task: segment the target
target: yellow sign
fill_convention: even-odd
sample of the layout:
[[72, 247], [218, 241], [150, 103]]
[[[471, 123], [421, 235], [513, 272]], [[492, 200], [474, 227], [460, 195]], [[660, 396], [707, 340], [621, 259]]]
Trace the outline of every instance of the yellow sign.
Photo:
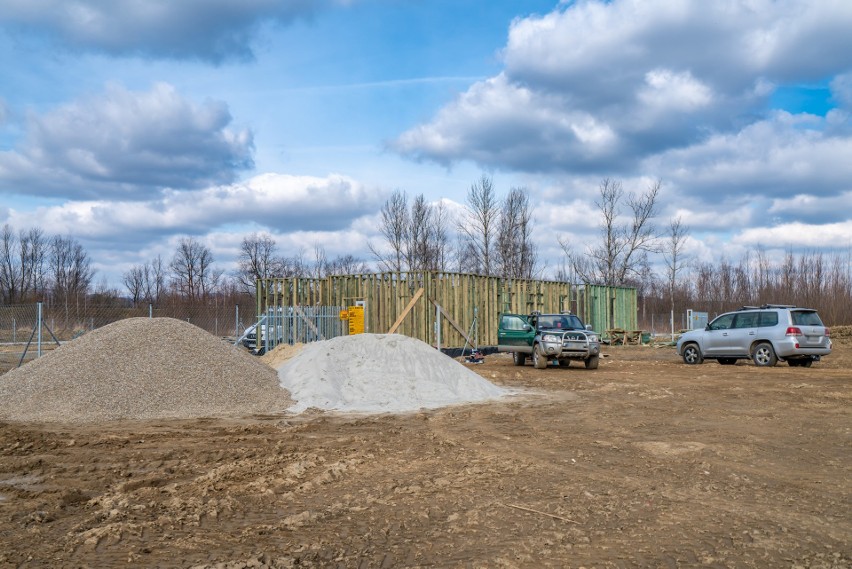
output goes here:
[[348, 311], [349, 335], [364, 333], [364, 306], [348, 306]]
[[341, 310], [339, 314], [339, 318], [342, 320], [347, 320], [349, 317], [348, 311], [346, 310]]

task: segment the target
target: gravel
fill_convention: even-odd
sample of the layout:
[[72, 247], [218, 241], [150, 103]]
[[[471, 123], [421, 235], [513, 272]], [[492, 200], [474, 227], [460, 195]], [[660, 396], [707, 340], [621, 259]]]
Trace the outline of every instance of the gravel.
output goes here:
[[363, 413], [396, 413], [493, 400], [512, 393], [508, 390], [497, 386], [422, 341], [401, 335], [369, 334], [358, 334], [307, 344], [296, 355], [277, 366], [281, 385], [287, 389], [298, 402], [288, 410], [298, 413], [310, 408]]
[[26, 365], [0, 376], [0, 420], [15, 421], [85, 423], [109, 420], [219, 417], [281, 412], [293, 404], [288, 392], [281, 387], [275, 370], [235, 347], [189, 323], [169, 318], [133, 318], [119, 321], [95, 330]]

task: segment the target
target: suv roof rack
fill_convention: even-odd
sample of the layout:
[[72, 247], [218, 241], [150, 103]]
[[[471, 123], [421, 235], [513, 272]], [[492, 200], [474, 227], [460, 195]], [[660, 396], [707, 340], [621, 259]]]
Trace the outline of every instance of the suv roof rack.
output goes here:
[[760, 306], [756, 306], [746, 305], [741, 307], [736, 310], [738, 311], [748, 310], [767, 309], [778, 309], [797, 308], [797, 305], [773, 304], [764, 304]]

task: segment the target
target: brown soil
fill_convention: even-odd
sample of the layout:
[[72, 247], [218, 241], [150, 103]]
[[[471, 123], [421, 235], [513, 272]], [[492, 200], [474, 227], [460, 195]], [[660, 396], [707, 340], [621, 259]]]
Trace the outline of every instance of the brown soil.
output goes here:
[[852, 451], [852, 340], [836, 340], [834, 354], [812, 368], [759, 369], [750, 364], [686, 366], [670, 350], [641, 347], [610, 348], [599, 370], [515, 368], [508, 357], [496, 355], [471, 368], [497, 384], [526, 390], [526, 394], [500, 402], [394, 416], [342, 416], [329, 413], [245, 418], [111, 423], [82, 427], [0, 423], [0, 567], [296, 567], [824, 567], [852, 567]]

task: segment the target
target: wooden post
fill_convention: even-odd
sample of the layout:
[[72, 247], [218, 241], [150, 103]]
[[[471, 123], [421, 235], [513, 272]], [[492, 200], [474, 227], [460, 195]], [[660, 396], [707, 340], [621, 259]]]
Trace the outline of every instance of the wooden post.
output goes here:
[[402, 323], [405, 318], [423, 294], [425, 289], [422, 287], [417, 290], [417, 291], [403, 311], [391, 327], [388, 332], [388, 334], [392, 334], [396, 332], [396, 331]]

